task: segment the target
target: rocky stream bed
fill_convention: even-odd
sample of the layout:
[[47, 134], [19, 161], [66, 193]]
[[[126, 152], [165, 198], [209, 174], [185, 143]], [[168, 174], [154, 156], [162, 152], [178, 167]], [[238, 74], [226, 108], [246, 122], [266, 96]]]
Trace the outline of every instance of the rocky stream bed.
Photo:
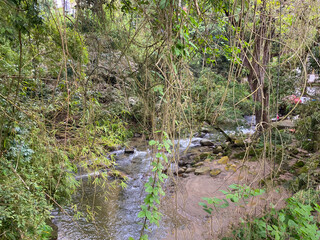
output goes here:
[[[160, 210], [163, 216], [159, 227], [151, 226], [148, 232], [150, 239], [218, 239], [223, 234], [229, 233], [230, 226], [249, 216], [257, 216], [272, 204], [277, 207], [281, 207], [287, 195], [286, 191], [281, 187], [267, 190], [262, 196], [251, 198], [248, 203], [230, 205], [227, 209], [218, 209], [209, 217], [199, 204], [203, 197], [211, 197], [224, 198], [224, 194], [220, 190], [227, 190], [230, 184], [247, 184], [254, 188], [259, 187], [262, 180], [269, 176], [273, 167], [265, 161], [258, 160], [256, 155], [260, 153], [249, 151], [246, 143], [240, 140], [233, 143], [227, 142], [217, 133], [210, 133], [205, 131], [190, 139], [175, 140], [176, 151], [175, 161], [165, 169], [169, 177], [164, 186], [166, 193], [161, 202]], [[137, 216], [144, 197], [144, 185], [150, 175], [150, 163], [153, 155], [144, 137], [133, 138], [128, 149], [124, 149], [113, 152], [117, 163], [117, 168], [123, 176], [128, 176], [127, 189], [121, 189], [118, 185], [101, 187], [86, 182], [87, 175], [77, 175], [78, 179], [82, 179], [82, 188], [73, 196], [73, 203], [80, 206], [91, 205], [95, 210], [95, 220], [88, 223], [82, 215], [77, 221], [72, 220], [73, 208], [66, 208], [64, 212], [57, 210], [52, 213], [55, 217], [53, 221], [58, 227], [58, 239], [115, 239], [124, 240], [130, 237], [138, 238], [141, 229], [140, 220]], [[288, 180], [294, 176], [286, 173], [278, 177]], [[83, 206], [82, 211], [87, 212]], [[243, 160], [247, 153], [247, 159]]]

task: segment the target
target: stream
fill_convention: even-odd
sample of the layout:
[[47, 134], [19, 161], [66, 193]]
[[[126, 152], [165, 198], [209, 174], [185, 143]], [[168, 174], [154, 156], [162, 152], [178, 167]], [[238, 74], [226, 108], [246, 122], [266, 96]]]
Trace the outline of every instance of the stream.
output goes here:
[[[141, 228], [140, 224], [141, 220], [137, 216], [145, 195], [144, 190], [144, 185], [150, 175], [150, 164], [152, 157], [151, 151], [147, 148], [147, 142], [143, 142], [140, 146], [135, 148], [134, 154], [126, 154], [123, 149], [111, 153], [115, 155], [117, 166], [117, 170], [124, 172], [128, 177], [127, 188], [123, 189], [119, 186], [115, 185], [114, 187], [108, 186], [101, 187], [93, 184], [87, 181], [88, 175], [77, 174], [76, 179], [82, 179], [81, 183], [82, 185], [77, 192], [73, 196], [72, 203], [78, 205], [80, 211], [86, 212], [86, 205], [94, 206], [95, 212], [94, 221], [86, 221], [85, 216], [79, 216], [77, 221], [73, 221], [74, 210], [70, 207], [65, 207], [63, 212], [58, 208], [51, 213], [54, 217], [53, 222], [58, 228], [58, 240], [82, 240], [86, 239], [95, 240], [109, 239], [126, 240], [130, 237], [138, 239]], [[179, 147], [180, 154], [188, 148], [192, 148], [200, 146], [201, 139], [208, 139], [216, 143], [225, 141], [220, 133], [208, 133], [203, 136], [190, 139], [175, 140], [175, 145]], [[161, 221], [159, 228], [153, 225], [149, 230], [148, 234], [150, 240], [162, 239], [170, 229], [168, 221]], [[251, 133], [254, 131], [254, 119], [250, 116], [245, 119], [252, 127], [239, 127], [232, 130], [228, 130], [228, 134], [232, 134], [236, 132]], [[171, 181], [167, 181], [167, 185]]]

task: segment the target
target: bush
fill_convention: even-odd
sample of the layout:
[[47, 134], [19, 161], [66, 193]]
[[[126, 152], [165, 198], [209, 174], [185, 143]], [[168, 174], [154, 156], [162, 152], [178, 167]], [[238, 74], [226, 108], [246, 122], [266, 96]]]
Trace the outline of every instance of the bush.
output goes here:
[[287, 199], [287, 205], [284, 209], [278, 210], [274, 208], [262, 218], [257, 218], [250, 222], [242, 223], [241, 228], [234, 230], [231, 237], [225, 237], [224, 240], [231, 239], [255, 240], [260, 239], [293, 239], [316, 240], [320, 239], [320, 232], [319, 223], [314, 214], [316, 211], [319, 216], [320, 212], [320, 207], [317, 203], [319, 200], [319, 192], [311, 190], [298, 193], [293, 197]]

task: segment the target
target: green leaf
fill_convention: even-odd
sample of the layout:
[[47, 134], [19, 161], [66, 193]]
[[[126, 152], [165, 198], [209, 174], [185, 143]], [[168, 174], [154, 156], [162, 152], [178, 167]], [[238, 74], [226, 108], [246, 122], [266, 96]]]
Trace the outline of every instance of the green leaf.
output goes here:
[[152, 146], [158, 143], [156, 142], [158, 141], [152, 140], [150, 140], [149, 143], [150, 146]]
[[201, 206], [206, 207], [204, 208], [208, 208], [206, 204], [202, 202], [197, 203]]
[[139, 219], [140, 218], [144, 218], [146, 216], [145, 211], [140, 211], [138, 214]]
[[144, 234], [146, 235], [144, 235], [139, 239], [142, 240], [148, 240], [148, 235]]
[[146, 214], [146, 216], [150, 221], [152, 219], [152, 215], [150, 211], [146, 211], [145, 216]]
[[161, 0], [159, 4], [160, 9], [163, 9], [167, 7], [169, 2], [170, 1], [165, 0]]

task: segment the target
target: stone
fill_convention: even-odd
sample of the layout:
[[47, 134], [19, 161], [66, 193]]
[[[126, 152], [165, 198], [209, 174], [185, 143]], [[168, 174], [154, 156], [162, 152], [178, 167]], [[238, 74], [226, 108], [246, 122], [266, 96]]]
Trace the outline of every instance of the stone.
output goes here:
[[223, 152], [223, 148], [221, 146], [217, 146], [217, 147], [213, 149], [213, 153], [215, 154], [222, 153]]
[[124, 153], [129, 154], [133, 154], [134, 153], [134, 149], [130, 148], [126, 148], [124, 151]]
[[211, 174], [209, 175], [213, 177], [219, 175], [222, 171], [220, 169], [216, 168], [212, 170], [211, 170], [209, 174]]
[[181, 167], [183, 167], [187, 165], [189, 163], [187, 162], [186, 162], [182, 160], [178, 162], [178, 166]]
[[238, 169], [237, 168], [235, 164], [227, 164], [227, 166], [225, 168], [226, 171], [230, 171], [229, 170], [234, 172]]
[[207, 139], [204, 139], [200, 140], [201, 147], [202, 146], [214, 146], [214, 143], [211, 141]]
[[187, 168], [185, 171], [185, 173], [190, 173], [195, 171], [197, 169], [195, 168], [190, 167], [192, 168]]
[[194, 164], [194, 167], [198, 167], [203, 165], [205, 163], [201, 162], [197, 162], [199, 163]]
[[203, 161], [206, 163], [210, 163], [211, 161], [211, 159], [207, 159]]
[[183, 178], [187, 178], [189, 175], [185, 173], [182, 173], [181, 176]]
[[209, 129], [205, 127], [202, 127], [201, 130], [202, 133], [209, 133]]
[[229, 160], [229, 157], [227, 156], [222, 157], [219, 161], [218, 159], [218, 164], [227, 164]]
[[234, 145], [237, 147], [244, 147], [245, 145], [244, 141], [239, 139], [237, 139], [234, 141]]
[[219, 154], [218, 152], [218, 156], [222, 156], [224, 154], [220, 152]]
[[210, 156], [212, 154], [209, 152], [203, 152], [205, 153], [201, 153], [199, 156], [200, 160], [203, 160]]
[[200, 168], [195, 170], [195, 174], [198, 175], [204, 175], [210, 172], [211, 168], [210, 170], [210, 167], [206, 167], [204, 166]]
[[201, 153], [193, 159], [196, 161], [197, 162], [202, 161], [209, 157], [211, 154], [211, 152], [205, 152]]
[[181, 168], [178, 169], [178, 174], [184, 173], [185, 171], [185, 169]]

